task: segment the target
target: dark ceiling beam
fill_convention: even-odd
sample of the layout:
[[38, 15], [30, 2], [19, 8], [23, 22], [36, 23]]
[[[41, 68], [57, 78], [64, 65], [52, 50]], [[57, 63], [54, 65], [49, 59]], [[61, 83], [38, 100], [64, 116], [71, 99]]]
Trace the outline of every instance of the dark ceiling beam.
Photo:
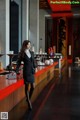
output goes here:
[[47, 1], [48, 0], [39, 0], [39, 9], [50, 9], [50, 7]]

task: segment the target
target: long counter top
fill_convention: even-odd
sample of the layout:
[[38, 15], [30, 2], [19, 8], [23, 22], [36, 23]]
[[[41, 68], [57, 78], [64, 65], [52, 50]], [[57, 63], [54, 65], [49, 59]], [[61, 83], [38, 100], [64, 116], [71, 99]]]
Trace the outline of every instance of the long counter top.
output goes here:
[[[10, 80], [6, 79], [6, 75], [2, 76], [0, 76], [0, 100], [2, 100], [13, 92], [19, 88], [24, 85], [24, 83], [23, 79], [20, 79], [16, 80], [18, 79]], [[54, 64], [47, 66], [38, 66], [37, 70], [38, 68], [38, 70], [35, 74], [35, 80], [36, 86], [39, 82], [37, 78], [43, 74], [47, 72], [45, 71], [47, 71], [54, 67], [58, 64], [58, 62], [54, 62]]]
[[[25, 98], [25, 96], [24, 87], [25, 87], [23, 78], [19, 79], [13, 80], [8, 79], [8, 81], [5, 77], [5, 74], [4, 76], [0, 76], [0, 83], [1, 85], [2, 83], [3, 87], [1, 87], [0, 92], [0, 112], [4, 112], [6, 111], [8, 112], [17, 104], [24, 98]], [[54, 73], [55, 67], [58, 63], [59, 62], [55, 62], [51, 65], [47, 66], [38, 66], [37, 70], [38, 68], [38, 70], [35, 74], [35, 84], [36, 86], [34, 90], [33, 95], [31, 99], [32, 103], [34, 101], [43, 89], [54, 77]], [[54, 82], [55, 84], [55, 80], [54, 78]], [[1, 77], [4, 77], [4, 79], [2, 78]]]

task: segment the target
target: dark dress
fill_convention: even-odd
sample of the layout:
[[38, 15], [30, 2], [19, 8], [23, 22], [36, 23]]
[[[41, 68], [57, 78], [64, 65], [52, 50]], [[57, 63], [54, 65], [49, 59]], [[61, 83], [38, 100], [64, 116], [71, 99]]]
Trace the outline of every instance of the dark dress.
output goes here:
[[32, 83], [34, 82], [34, 78], [35, 68], [36, 67], [34, 59], [34, 54], [31, 50], [30, 52], [31, 56], [30, 59], [26, 54], [25, 52], [24, 54], [24, 58], [23, 58], [20, 56], [17, 61], [17, 64], [16, 71], [19, 71], [19, 68], [21, 64], [21, 60], [22, 61], [24, 62], [23, 69], [23, 75], [25, 85], [27, 83], [25, 82]]

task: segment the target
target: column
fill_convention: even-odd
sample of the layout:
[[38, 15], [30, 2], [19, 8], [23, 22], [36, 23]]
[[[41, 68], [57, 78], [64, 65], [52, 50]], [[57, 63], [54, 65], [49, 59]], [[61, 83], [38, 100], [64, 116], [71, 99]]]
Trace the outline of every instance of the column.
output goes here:
[[[5, 17], [6, 15], [5, 19], [6, 17], [5, 21], [6, 25], [5, 23], [5, 54], [9, 53], [9, 46], [10, 42], [9, 37], [10, 35], [9, 34], [10, 22], [10, 18], [9, 20], [10, 16], [10, 1], [9, 0], [5, 0]], [[5, 58], [5, 62], [4, 67], [6, 67], [9, 63], [9, 58], [6, 54]]]
[[29, 0], [23, 0], [22, 3], [22, 42], [24, 40], [28, 40], [29, 38]]

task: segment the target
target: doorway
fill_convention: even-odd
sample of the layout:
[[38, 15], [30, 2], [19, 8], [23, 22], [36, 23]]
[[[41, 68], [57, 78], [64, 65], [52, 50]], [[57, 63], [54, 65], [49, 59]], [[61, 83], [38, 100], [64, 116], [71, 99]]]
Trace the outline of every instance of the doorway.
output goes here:
[[55, 17], [54, 19], [51, 17], [45, 17], [45, 51], [48, 52], [48, 48], [51, 47], [56, 46], [56, 52], [57, 50], [57, 20]]
[[[19, 6], [15, 1], [11, 1], [10, 4], [10, 50], [15, 52], [13, 53], [16, 54], [18, 53], [18, 48], [19, 42], [18, 44], [19, 38], [19, 28], [18, 30], [19, 26]], [[14, 60], [16, 59], [15, 57]]]

